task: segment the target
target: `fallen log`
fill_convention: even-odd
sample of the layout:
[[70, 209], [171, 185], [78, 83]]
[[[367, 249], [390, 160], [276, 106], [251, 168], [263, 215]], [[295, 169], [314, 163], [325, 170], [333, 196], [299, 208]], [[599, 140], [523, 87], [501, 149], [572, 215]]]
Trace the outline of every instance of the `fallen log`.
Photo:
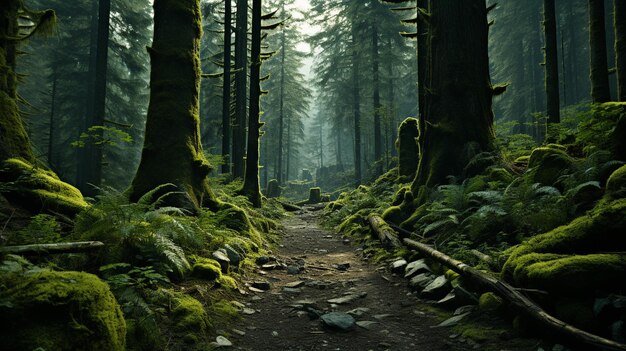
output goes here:
[[297, 206], [293, 204], [280, 201], [276, 200], [286, 211], [292, 212], [303, 211], [303, 208], [299, 206]]
[[562, 321], [548, 314], [539, 306], [525, 296], [514, 287], [488, 274], [473, 268], [462, 262], [452, 258], [439, 251], [436, 250], [429, 246], [410, 239], [403, 239], [404, 243], [411, 248], [415, 249], [425, 255], [427, 255], [466, 278], [488, 289], [493, 291], [513, 305], [517, 310], [538, 322], [550, 331], [570, 343], [589, 346], [601, 350], [609, 350], [626, 351], [626, 345], [586, 332]]
[[424, 236], [404, 229], [397, 225], [391, 222], [387, 222], [390, 227], [400, 234], [401, 239], [402, 238], [409, 237], [407, 238], [413, 237], [417, 237], [424, 238]]
[[402, 247], [402, 244], [393, 231], [385, 221], [379, 216], [375, 214], [370, 214], [368, 217], [368, 221], [370, 226], [372, 230], [378, 237], [383, 245], [387, 247], [394, 248], [398, 248]]
[[51, 254], [74, 253], [78, 253], [92, 251], [100, 248], [104, 246], [104, 243], [97, 241], [88, 241], [86, 242], [73, 242], [61, 243], [41, 244], [6, 246], [0, 247], [0, 254], [32, 255], [41, 254]]

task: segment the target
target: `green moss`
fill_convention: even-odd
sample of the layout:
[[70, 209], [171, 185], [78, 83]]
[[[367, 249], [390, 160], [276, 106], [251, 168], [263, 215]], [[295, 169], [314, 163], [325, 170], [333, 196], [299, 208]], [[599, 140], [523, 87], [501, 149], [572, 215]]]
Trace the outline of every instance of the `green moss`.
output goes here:
[[192, 275], [195, 277], [211, 281], [219, 280], [222, 276], [220, 264], [216, 261], [212, 259], [200, 257], [196, 258], [195, 262], [192, 267]]
[[[10, 97], [5, 90], [0, 91], [0, 160], [4, 160], [17, 157], [21, 158], [30, 162], [35, 162], [35, 158], [32, 153], [30, 141], [22, 121], [16, 99]], [[5, 53], [3, 49], [0, 53], [0, 70], [14, 76], [13, 68], [8, 67], [4, 61]]]
[[626, 165], [613, 172], [609, 178], [606, 185], [606, 192], [605, 194], [608, 199], [616, 199], [626, 197]]
[[217, 279], [217, 281], [220, 285], [220, 286], [225, 288], [227, 289], [234, 290], [238, 289], [238, 286], [236, 280], [230, 276], [226, 275], [223, 275]]
[[513, 272], [521, 265], [525, 263], [519, 259], [525, 255], [533, 253], [549, 253], [566, 255], [573, 254], [586, 254], [598, 252], [626, 251], [626, 212], [626, 199], [621, 199], [611, 202], [602, 202], [585, 215], [577, 218], [568, 224], [554, 229], [546, 233], [534, 237], [522, 244], [507, 250], [506, 254], [510, 255], [503, 268], [503, 274], [506, 279], [513, 280]]
[[174, 329], [178, 332], [192, 333], [196, 334], [200, 337], [204, 336], [207, 331], [209, 326], [208, 321], [208, 315], [203, 306], [199, 301], [192, 297], [181, 293], [174, 293], [172, 316], [171, 316], [174, 322]]
[[540, 183], [546, 185], [554, 185], [562, 175], [572, 170], [574, 161], [566, 152], [558, 148], [544, 147], [534, 149], [530, 157], [528, 165], [529, 170], [527, 176], [531, 183]]
[[37, 271], [17, 277], [6, 275], [1, 276], [0, 285], [7, 287], [0, 292], [0, 300], [9, 302], [0, 305], [0, 337], [4, 345], [11, 345], [12, 349], [32, 350], [38, 348], [49, 350], [125, 350], [126, 325], [121, 310], [108, 286], [94, 275], [76, 272]]
[[481, 295], [479, 299], [479, 309], [482, 311], [499, 312], [503, 310], [504, 304], [503, 299], [492, 292], [488, 292]]
[[35, 213], [45, 211], [59, 212], [73, 216], [84, 209], [88, 206], [79, 190], [72, 186], [66, 183], [61, 181], [55, 173], [32, 165], [21, 159], [14, 158], [3, 161], [0, 165], [0, 181], [10, 184], [7, 191], [4, 194], [10, 201], [18, 204]]
[[508, 184], [512, 182], [514, 178], [511, 174], [510, 172], [503, 168], [499, 168], [495, 167], [497, 168], [490, 168], [487, 177], [489, 181], [494, 181], [501, 182], [503, 183]]
[[626, 281], [622, 278], [626, 268], [626, 255], [616, 254], [592, 254], [588, 255], [575, 255], [529, 264], [516, 278], [516, 285], [534, 288], [548, 291], [552, 293], [560, 293], [566, 295], [585, 295], [600, 290], [618, 291], [626, 288]]

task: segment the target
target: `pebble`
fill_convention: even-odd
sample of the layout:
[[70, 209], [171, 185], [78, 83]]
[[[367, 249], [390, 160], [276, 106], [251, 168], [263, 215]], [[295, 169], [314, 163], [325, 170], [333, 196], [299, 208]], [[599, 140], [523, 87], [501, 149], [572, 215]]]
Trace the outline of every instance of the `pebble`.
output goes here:
[[232, 342], [223, 336], [217, 336], [216, 339], [216, 346], [219, 347], [228, 347], [233, 345]]

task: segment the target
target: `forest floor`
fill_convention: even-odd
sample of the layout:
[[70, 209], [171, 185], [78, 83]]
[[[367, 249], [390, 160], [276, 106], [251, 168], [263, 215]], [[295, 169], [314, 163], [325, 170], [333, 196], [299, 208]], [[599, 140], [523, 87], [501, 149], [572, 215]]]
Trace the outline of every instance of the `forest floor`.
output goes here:
[[[236, 323], [231, 331], [224, 331], [233, 345], [228, 349], [245, 350], [360, 350], [448, 350], [538, 350], [537, 340], [511, 338], [512, 332], [505, 331], [494, 339], [482, 340], [480, 344], [462, 336], [452, 328], [435, 327], [453, 314], [435, 308], [411, 294], [404, 279], [389, 272], [386, 265], [375, 265], [362, 258], [361, 250], [337, 234], [323, 229], [318, 225], [320, 212], [307, 212], [287, 218], [283, 223], [284, 227], [282, 241], [274, 255], [279, 263], [284, 263], [288, 269], [275, 269], [259, 268], [248, 283], [252, 286], [252, 282], [270, 282], [269, 290], [262, 292], [254, 288], [242, 298], [243, 318]], [[357, 323], [367, 327], [355, 326], [347, 331], [337, 331], [324, 326], [315, 313], [326, 313], [331, 311], [354, 312]], [[504, 322], [490, 319], [486, 324], [482, 321], [482, 327], [492, 330], [502, 330]], [[348, 302], [331, 304], [328, 300], [347, 296]]]

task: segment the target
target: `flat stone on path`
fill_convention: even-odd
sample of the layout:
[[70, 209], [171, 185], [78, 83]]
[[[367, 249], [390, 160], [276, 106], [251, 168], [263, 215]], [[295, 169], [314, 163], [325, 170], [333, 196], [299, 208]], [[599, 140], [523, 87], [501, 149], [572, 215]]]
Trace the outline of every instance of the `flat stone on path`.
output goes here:
[[342, 304], [346, 304], [350, 303], [359, 298], [359, 295], [350, 294], [350, 295], [343, 296], [341, 297], [328, 300], [327, 301], [328, 303], [340, 305]]
[[429, 268], [424, 259], [419, 259], [421, 260], [414, 261], [408, 264], [407, 265], [405, 269], [405, 273], [404, 277], [408, 279], [409, 279], [421, 273], [432, 273], [431, 269]]
[[356, 320], [350, 315], [346, 313], [340, 312], [331, 312], [321, 316], [320, 318], [323, 324], [324, 325], [332, 329], [336, 329], [342, 331], [348, 331], [354, 328], [356, 324]]
[[372, 330], [374, 326], [378, 325], [380, 323], [373, 321], [358, 321], [357, 320], [356, 325], [367, 330]]
[[446, 277], [442, 275], [438, 277], [428, 285], [421, 291], [420, 297], [424, 299], [437, 300], [443, 298], [447, 293], [449, 289], [449, 283]]

